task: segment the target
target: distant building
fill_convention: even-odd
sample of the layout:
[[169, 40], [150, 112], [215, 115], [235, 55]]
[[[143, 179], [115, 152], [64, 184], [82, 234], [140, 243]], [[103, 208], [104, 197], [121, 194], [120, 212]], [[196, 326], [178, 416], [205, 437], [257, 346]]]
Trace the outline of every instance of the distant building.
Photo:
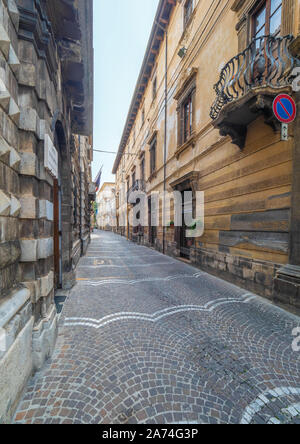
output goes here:
[[85, 251], [89, 241], [90, 201], [95, 196], [91, 181], [93, 110], [93, 18], [92, 0], [77, 1], [51, 0], [0, 0], [0, 228], [0, 423], [9, 422], [21, 394], [30, 376], [42, 367], [53, 351], [58, 329], [58, 318], [54, 300], [54, 293], [57, 288], [69, 289], [76, 283], [76, 266], [80, 257]]
[[96, 198], [97, 208], [97, 225], [99, 229], [104, 230], [109, 230], [109, 231], [113, 230], [116, 224], [116, 204], [115, 183], [109, 183], [105, 182], [102, 186], [98, 193]]

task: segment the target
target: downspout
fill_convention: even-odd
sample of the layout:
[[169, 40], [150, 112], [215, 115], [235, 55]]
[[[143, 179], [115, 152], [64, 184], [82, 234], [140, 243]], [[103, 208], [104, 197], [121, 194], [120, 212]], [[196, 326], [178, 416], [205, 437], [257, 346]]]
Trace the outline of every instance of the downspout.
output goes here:
[[167, 109], [168, 101], [168, 32], [166, 29], [165, 34], [166, 45], [165, 56], [165, 120], [164, 143], [164, 187], [163, 208], [164, 206], [163, 215], [163, 254], [167, 253], [166, 252], [166, 245], [165, 247], [166, 240], [166, 236], [165, 215], [165, 211], [166, 195], [165, 197], [167, 187], [166, 186], [166, 177], [167, 155], [167, 143], [168, 113], [168, 107]]
[[79, 171], [80, 177], [79, 175], [80, 187], [80, 224], [79, 229], [80, 235], [80, 239], [81, 257], [83, 254], [83, 249], [82, 230], [82, 181], [81, 162], [81, 140], [79, 135]]
[[163, 179], [164, 186], [163, 209], [163, 218], [162, 222], [163, 226], [163, 255], [166, 251], [165, 244], [166, 237], [165, 216], [165, 211], [166, 195], [165, 197], [167, 187], [166, 186], [166, 174], [167, 152], [167, 139], [168, 117], [168, 113], [167, 115], [168, 110], [167, 106], [168, 100], [168, 33], [167, 29], [163, 27], [160, 23], [156, 21], [157, 26], [159, 26], [163, 31], [165, 35], [165, 113], [164, 136], [164, 181]]

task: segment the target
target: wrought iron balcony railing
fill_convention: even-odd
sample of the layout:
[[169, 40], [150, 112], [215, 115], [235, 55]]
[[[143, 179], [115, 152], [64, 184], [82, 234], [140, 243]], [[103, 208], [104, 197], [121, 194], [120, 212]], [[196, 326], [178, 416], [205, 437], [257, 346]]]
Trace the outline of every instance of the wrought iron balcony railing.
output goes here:
[[292, 72], [295, 66], [299, 66], [299, 61], [292, 56], [289, 51], [289, 45], [293, 39], [293, 36], [289, 35], [284, 37], [264, 36], [253, 39], [249, 46], [243, 51], [231, 59], [224, 67], [221, 72], [220, 79], [214, 87], [217, 97], [211, 109], [210, 116], [213, 120], [217, 119], [223, 107], [229, 103], [239, 99], [244, 96], [252, 89], [259, 87], [269, 87], [277, 89], [290, 85], [292, 81]]

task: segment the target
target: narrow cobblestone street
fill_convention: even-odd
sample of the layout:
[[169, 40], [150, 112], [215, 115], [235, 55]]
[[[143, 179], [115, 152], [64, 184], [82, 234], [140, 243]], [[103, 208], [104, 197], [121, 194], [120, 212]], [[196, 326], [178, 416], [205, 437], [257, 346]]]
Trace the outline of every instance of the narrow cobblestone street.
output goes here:
[[15, 417], [15, 423], [42, 423], [129, 424], [142, 423], [157, 424], [246, 423], [300, 423], [300, 354], [292, 351], [292, 330], [300, 324], [297, 318], [269, 304], [256, 296], [209, 275], [191, 266], [129, 242], [115, 234], [96, 231], [87, 255], [81, 261], [77, 276], [78, 282], [66, 302], [60, 320], [60, 331], [55, 353], [44, 369], [31, 380]]

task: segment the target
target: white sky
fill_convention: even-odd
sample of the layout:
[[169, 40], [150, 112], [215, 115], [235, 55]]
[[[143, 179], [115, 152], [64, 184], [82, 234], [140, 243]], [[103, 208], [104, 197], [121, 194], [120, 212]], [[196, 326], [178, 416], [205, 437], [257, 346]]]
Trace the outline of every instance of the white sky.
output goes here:
[[[112, 1], [102, 0], [94, 0], [94, 39], [95, 61], [95, 92], [94, 131], [94, 149], [105, 150], [117, 152], [119, 146], [135, 86], [138, 78], [159, 0], [116, 0]], [[94, 180], [102, 164], [104, 164], [102, 181], [114, 181], [114, 177], [111, 173], [116, 155], [94, 153], [93, 174]]]

